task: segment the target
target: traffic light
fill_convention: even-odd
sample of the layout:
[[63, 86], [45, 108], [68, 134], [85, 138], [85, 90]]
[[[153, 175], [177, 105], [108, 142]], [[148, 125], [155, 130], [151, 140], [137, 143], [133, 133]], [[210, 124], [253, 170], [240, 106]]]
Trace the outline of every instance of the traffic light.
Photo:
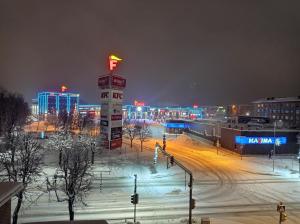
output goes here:
[[138, 204], [138, 194], [136, 193], [132, 195], [131, 196], [131, 203], [134, 204]]
[[166, 143], [166, 135], [164, 133], [163, 138], [163, 147], [165, 151]]
[[173, 167], [174, 164], [174, 156], [171, 156], [170, 158], [170, 162]]
[[195, 207], [195, 199], [192, 199], [191, 202], [191, 209], [194, 209]]

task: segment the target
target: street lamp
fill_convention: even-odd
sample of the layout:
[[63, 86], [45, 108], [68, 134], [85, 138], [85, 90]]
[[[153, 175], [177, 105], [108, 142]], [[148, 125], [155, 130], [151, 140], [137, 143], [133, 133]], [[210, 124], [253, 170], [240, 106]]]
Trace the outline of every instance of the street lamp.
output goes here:
[[275, 169], [274, 166], [275, 166], [274, 162], [275, 163], [276, 147], [275, 149], [276, 143], [277, 143], [275, 139], [276, 135], [276, 127], [281, 127], [282, 125], [282, 120], [276, 121], [275, 119], [274, 124], [274, 130], [273, 128], [274, 137], [273, 152], [272, 159], [273, 157], [273, 173]]

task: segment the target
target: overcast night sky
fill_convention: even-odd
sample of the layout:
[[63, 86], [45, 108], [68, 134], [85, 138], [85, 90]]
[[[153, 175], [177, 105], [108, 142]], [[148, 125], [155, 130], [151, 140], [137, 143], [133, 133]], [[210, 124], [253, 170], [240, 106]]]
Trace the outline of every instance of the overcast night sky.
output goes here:
[[107, 57], [109, 53], [114, 53], [124, 59], [117, 71], [127, 79], [128, 84], [125, 94], [125, 103], [131, 102], [135, 99], [144, 100], [147, 104], [190, 105], [194, 103], [201, 105], [208, 105], [238, 103], [248, 103], [258, 98], [270, 96], [300, 96], [300, 1], [252, 0], [208, 1], [162, 0], [114, 0], [104, 1], [98, 0], [64, 1], [28, 0], [24, 1], [0, 0], [0, 86], [23, 94], [28, 102], [35, 97], [37, 90], [57, 90], [61, 84], [67, 85], [71, 91], [80, 93], [82, 99], [88, 103], [100, 103], [97, 76], [107, 73]]

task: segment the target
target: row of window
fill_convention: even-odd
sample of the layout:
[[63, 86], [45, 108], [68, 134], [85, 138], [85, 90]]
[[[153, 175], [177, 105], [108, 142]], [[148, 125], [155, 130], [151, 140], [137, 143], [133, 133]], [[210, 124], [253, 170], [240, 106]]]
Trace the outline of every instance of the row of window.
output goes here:
[[300, 114], [300, 109], [294, 110], [286, 110], [280, 109], [282, 110], [268, 109], [257, 109], [258, 114], [259, 113], [264, 112], [264, 113], [283, 114], [283, 113], [287, 114], [292, 113], [292, 114], [297, 113], [295, 114]]
[[300, 107], [300, 102], [295, 102], [293, 103], [273, 103], [261, 104], [257, 104], [258, 109], [259, 108], [270, 107], [274, 108], [285, 107]]
[[273, 114], [272, 119], [281, 120], [279, 119], [284, 120], [295, 120], [299, 121], [300, 120], [300, 116], [295, 116], [297, 117], [291, 116], [286, 116], [288, 115], [282, 116], [278, 116], [274, 115]]

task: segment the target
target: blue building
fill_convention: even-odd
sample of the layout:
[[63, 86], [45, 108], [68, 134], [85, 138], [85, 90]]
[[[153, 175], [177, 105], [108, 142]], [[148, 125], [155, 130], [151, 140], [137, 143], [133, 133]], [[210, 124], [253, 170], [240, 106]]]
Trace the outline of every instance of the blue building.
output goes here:
[[74, 109], [77, 104], [78, 107], [79, 103], [79, 96], [81, 96], [77, 93], [61, 92], [39, 92], [37, 101], [38, 105], [38, 113], [41, 114], [58, 114], [61, 112], [65, 111], [69, 113]]

